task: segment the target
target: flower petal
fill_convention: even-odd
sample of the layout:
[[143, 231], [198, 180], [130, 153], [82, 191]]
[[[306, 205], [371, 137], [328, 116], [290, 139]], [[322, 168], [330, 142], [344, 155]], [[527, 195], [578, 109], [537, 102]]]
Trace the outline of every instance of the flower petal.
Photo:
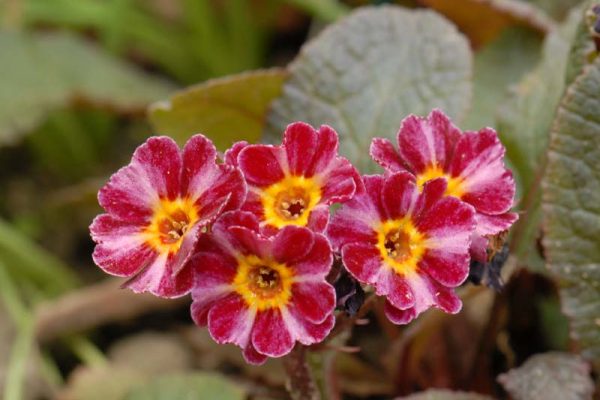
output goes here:
[[232, 145], [232, 147], [227, 150], [224, 154], [224, 163], [238, 168], [238, 158], [239, 154], [243, 149], [249, 145], [247, 141], [238, 141]]
[[288, 125], [284, 133], [283, 144], [288, 160], [290, 173], [294, 176], [301, 176], [312, 177], [314, 173], [314, 158], [315, 154], [314, 150], [317, 148], [319, 140], [318, 141], [317, 133], [312, 126], [303, 122], [296, 122]]
[[[472, 207], [465, 203], [453, 197], [444, 197], [436, 203], [426, 212], [421, 213], [415, 221], [417, 229], [422, 233], [426, 234], [429, 239], [430, 244], [438, 248], [452, 244], [450, 248], [456, 252], [461, 252], [470, 245], [470, 237], [475, 228], [475, 213]], [[447, 242], [441, 242], [444, 240], [451, 240]]]
[[288, 170], [286, 156], [284, 150], [280, 147], [268, 145], [249, 145], [241, 151], [238, 157], [238, 163], [248, 183], [255, 186], [266, 187], [283, 179]]
[[256, 232], [245, 227], [236, 226], [232, 226], [227, 229], [238, 245], [238, 250], [243, 254], [253, 254], [263, 259], [268, 259], [272, 251], [273, 242], [267, 238], [262, 236]]
[[273, 255], [276, 261], [293, 263], [305, 257], [312, 248], [314, 241], [314, 235], [309, 229], [295, 226], [286, 226], [278, 232], [273, 241]]
[[417, 315], [416, 311], [414, 307], [404, 310], [399, 309], [395, 307], [388, 301], [385, 301], [384, 311], [388, 319], [394, 324], [403, 325], [407, 324], [413, 320]]
[[211, 336], [219, 344], [232, 343], [245, 348], [249, 342], [251, 333], [255, 324], [256, 312], [248, 308], [244, 300], [236, 293], [232, 293], [225, 298], [220, 300], [214, 304], [208, 313], [208, 329]]
[[418, 265], [422, 269], [439, 282], [447, 286], [456, 286], [462, 283], [468, 274], [469, 256], [469, 249], [471, 242], [471, 237], [474, 231], [474, 213], [473, 208], [457, 199], [452, 197], [445, 197], [439, 201], [417, 221], [416, 228], [427, 236], [426, 244], [427, 250]]
[[326, 317], [323, 322], [316, 324], [312, 323], [303, 317], [303, 315], [299, 313], [297, 309], [291, 307], [281, 313], [282, 315], [291, 335], [302, 344], [309, 345], [323, 341], [333, 328], [335, 324], [335, 317], [333, 314], [333, 309]]
[[242, 353], [244, 358], [249, 364], [258, 365], [265, 363], [268, 357], [267, 356], [257, 352], [253, 345], [251, 340], [248, 341], [248, 345], [244, 348]]
[[101, 188], [98, 194], [99, 203], [108, 213], [120, 219], [131, 222], [140, 223], [148, 222], [153, 213], [153, 209], [161, 198], [175, 199], [179, 194], [181, 166], [181, 155], [177, 144], [171, 139], [167, 137], [153, 137], [137, 148], [129, 165], [122, 168], [113, 175], [105, 186]]
[[348, 200], [354, 195], [357, 186], [357, 182], [360, 178], [358, 172], [350, 162], [344, 158], [338, 157], [330, 163], [326, 171], [321, 172], [317, 170], [317, 175], [319, 175], [324, 183], [321, 189], [321, 202], [327, 204], [331, 204], [335, 202], [344, 202]]
[[107, 214], [103, 214], [96, 217], [90, 227], [91, 234], [93, 239], [97, 244], [92, 255], [95, 263], [106, 272], [112, 275], [119, 276], [131, 276], [152, 262], [157, 257], [157, 253], [151, 247], [146, 244], [144, 239], [141, 234], [144, 228], [139, 226], [130, 224], [114, 218]]
[[216, 163], [217, 153], [215, 146], [209, 139], [202, 135], [198, 134], [193, 136], [188, 140], [183, 149], [183, 166], [181, 182], [181, 196], [184, 197], [190, 195], [192, 199], [196, 199], [205, 191], [210, 187], [210, 183], [214, 180], [214, 176], [217, 172], [217, 167]]
[[380, 269], [375, 286], [377, 295], [385, 295], [390, 302], [396, 307], [400, 309], [407, 309], [413, 307], [415, 304], [415, 298], [414, 289], [407, 278], [394, 272], [390, 267]]
[[439, 166], [444, 168], [449, 160], [456, 141], [461, 135], [460, 130], [454, 126], [447, 116], [441, 110], [433, 110], [427, 118], [420, 117], [412, 115], [403, 120], [398, 135], [399, 154], [403, 160], [405, 160], [415, 174], [421, 173], [429, 166]]
[[468, 276], [470, 256], [468, 252], [468, 246], [466, 252], [454, 253], [448, 250], [444, 247], [437, 250], [428, 250], [419, 263], [419, 268], [428, 273], [433, 278], [439, 282], [447, 286], [455, 287], [463, 283]]
[[262, 354], [272, 357], [279, 357], [289, 353], [292, 349], [294, 345], [294, 339], [291, 335], [283, 319], [279, 309], [268, 309], [257, 314], [255, 323], [252, 332], [252, 343], [257, 351]]
[[313, 239], [313, 244], [309, 251], [301, 260], [290, 266], [293, 271], [295, 276], [300, 277], [304, 276], [311, 277], [319, 276], [324, 277], [330, 272], [333, 260], [332, 251], [328, 240], [322, 235], [316, 234]]
[[342, 249], [342, 260], [347, 270], [358, 280], [363, 283], [372, 284], [376, 283], [383, 262], [379, 250], [372, 244], [358, 242], [360, 243], [352, 243], [345, 245]]
[[239, 169], [226, 165], [218, 165], [214, 173], [210, 178], [210, 182], [206, 181], [206, 187], [204, 191], [200, 192], [198, 197], [195, 202], [198, 207], [201, 218], [208, 219], [216, 214], [226, 211], [236, 210], [240, 208], [246, 198], [247, 188], [243, 175]]
[[317, 204], [310, 213], [307, 225], [308, 228], [314, 232], [321, 233], [325, 231], [327, 227], [329, 221], [330, 213], [329, 206], [322, 204]]
[[458, 313], [462, 308], [462, 303], [460, 299], [454, 292], [452, 289], [434, 283], [436, 288], [435, 297], [437, 301], [436, 307], [440, 308], [447, 313], [454, 314]]
[[191, 268], [184, 268], [177, 274], [174, 273], [174, 255], [161, 254], [149, 265], [144, 268], [130, 279], [123, 286], [128, 288], [137, 293], [149, 292], [156, 296], [166, 298], [173, 298], [180, 297], [188, 293], [191, 289], [193, 285], [193, 276]]
[[291, 307], [295, 309], [295, 313], [300, 317], [314, 324], [319, 324], [325, 321], [328, 315], [332, 313], [335, 307], [335, 290], [331, 285], [325, 282], [314, 282], [307, 281], [295, 283], [292, 288]]
[[414, 176], [406, 172], [399, 172], [388, 177], [384, 182], [381, 195], [381, 201], [386, 214], [384, 219], [400, 219], [410, 213], [416, 201], [419, 194], [416, 185]]
[[476, 225], [476, 233], [480, 235], [494, 235], [509, 229], [518, 219], [518, 214], [509, 212], [504, 214], [494, 215], [490, 215], [479, 213], [475, 213]]
[[387, 171], [392, 172], [408, 171], [404, 165], [403, 161], [392, 143], [388, 139], [382, 138], [373, 138], [370, 148], [370, 155], [373, 160]]
[[498, 214], [507, 212], [512, 206], [515, 192], [515, 184], [511, 172], [505, 168], [503, 159], [505, 151], [494, 130], [489, 127], [476, 132], [465, 132], [456, 145], [453, 159], [449, 169], [450, 174], [463, 180], [461, 187], [464, 192], [461, 199], [471, 204], [480, 212], [488, 214]]
[[377, 213], [371, 210], [369, 200], [367, 196], [364, 194], [355, 196], [350, 202], [343, 205], [335, 214], [331, 222], [327, 228], [327, 236], [331, 242], [334, 249], [338, 250], [347, 243], [359, 243], [361, 242], [375, 244], [377, 243], [377, 237], [370, 224], [379, 221], [378, 217], [373, 218], [372, 215]]

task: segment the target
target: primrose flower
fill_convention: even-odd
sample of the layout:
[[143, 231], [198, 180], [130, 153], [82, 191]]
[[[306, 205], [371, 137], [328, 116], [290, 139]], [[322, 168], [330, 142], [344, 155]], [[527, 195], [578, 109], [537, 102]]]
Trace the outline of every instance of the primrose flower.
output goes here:
[[407, 171], [415, 175], [419, 191], [430, 180], [442, 177], [448, 181], [446, 194], [460, 199], [475, 207], [477, 224], [471, 250], [473, 257], [481, 261], [486, 261], [487, 236], [497, 234], [509, 228], [518, 218], [517, 214], [509, 212], [513, 204], [515, 192], [515, 184], [511, 171], [506, 168], [503, 160], [505, 149], [499, 140], [495, 131], [490, 128], [484, 128], [477, 132], [461, 132], [441, 110], [433, 110], [427, 118], [411, 115], [403, 120], [397, 136], [398, 149], [387, 139], [377, 138], [373, 139], [370, 151], [372, 158], [389, 172]]
[[308, 345], [322, 341], [332, 329], [334, 322], [335, 293], [333, 287], [324, 280], [332, 264], [332, 252], [328, 240], [322, 235], [303, 227], [287, 226], [278, 231], [274, 236], [266, 237], [259, 233], [259, 220], [250, 212], [236, 211], [224, 214], [213, 226], [212, 232], [206, 234], [198, 243], [197, 252], [189, 262], [195, 273], [195, 282], [192, 291], [192, 317], [198, 326], [207, 326], [212, 337], [219, 343], [232, 343], [241, 347], [245, 358], [249, 363], [260, 364], [268, 357], [280, 357], [290, 352], [296, 341]]
[[473, 207], [453, 197], [443, 195], [448, 188], [445, 179], [435, 179], [426, 183], [420, 188], [412, 175], [405, 171], [384, 176], [378, 175], [363, 177], [364, 185], [353, 198], [338, 210], [328, 228], [327, 233], [335, 249], [341, 251], [343, 262], [349, 272], [360, 282], [373, 285], [377, 294], [387, 297], [386, 314], [394, 323], [405, 324], [430, 307], [435, 306], [449, 313], [457, 313], [461, 307], [461, 301], [452, 291], [467, 278], [469, 271], [469, 248], [475, 224]]
[[225, 211], [239, 208], [244, 201], [246, 188], [241, 172], [232, 166], [216, 164], [216, 149], [208, 139], [201, 135], [195, 135], [186, 144], [182, 152], [173, 140], [167, 137], [153, 137], [137, 148], [129, 165], [116, 172], [98, 194], [99, 203], [107, 212], [95, 218], [90, 228], [92, 238], [97, 243], [93, 255], [94, 262], [109, 274], [131, 278], [124, 284], [135, 292], [148, 291], [160, 297], [175, 297], [189, 292], [193, 281], [191, 271], [184, 266], [192, 253], [200, 232], [219, 215]]
[[225, 157], [232, 162], [237, 162], [243, 172], [249, 187], [247, 200], [242, 209], [252, 212], [261, 219], [261, 225], [268, 231], [273, 232], [288, 225], [305, 226], [317, 232], [323, 232], [329, 220], [329, 206], [335, 202], [343, 202], [351, 198], [354, 193], [359, 176], [356, 170], [347, 159], [338, 156], [338, 135], [331, 127], [324, 125], [317, 131], [307, 124], [298, 122], [288, 125], [284, 135], [283, 144], [279, 146], [236, 144]]

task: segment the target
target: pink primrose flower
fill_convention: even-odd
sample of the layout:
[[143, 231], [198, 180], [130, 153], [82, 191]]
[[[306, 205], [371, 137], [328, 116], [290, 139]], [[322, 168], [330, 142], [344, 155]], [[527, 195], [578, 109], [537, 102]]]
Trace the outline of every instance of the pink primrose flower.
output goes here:
[[242, 348], [245, 359], [252, 364], [261, 364], [269, 357], [279, 357], [289, 353], [297, 341], [307, 346], [322, 341], [333, 328], [334, 322], [335, 293], [333, 287], [324, 280], [332, 265], [332, 252], [328, 240], [321, 234], [313, 232], [307, 228], [287, 225], [268, 238], [260, 234], [259, 220], [254, 214], [242, 211], [227, 212], [218, 219], [210, 233], [206, 233], [197, 246], [197, 252], [190, 261], [195, 273], [195, 282], [192, 291], [192, 316], [197, 325], [206, 326], [217, 343], [232, 343]]
[[397, 136], [398, 149], [387, 139], [375, 138], [372, 142], [370, 151], [372, 158], [389, 172], [407, 171], [415, 175], [419, 191], [430, 180], [442, 177], [448, 181], [446, 194], [460, 199], [475, 207], [477, 224], [471, 249], [472, 257], [484, 263], [487, 259], [486, 250], [488, 243], [487, 236], [494, 235], [508, 229], [518, 218], [517, 214], [509, 212], [513, 204], [515, 192], [515, 184], [511, 171], [506, 168], [503, 161], [505, 149], [492, 128], [484, 128], [477, 132], [461, 132], [441, 110], [433, 110], [427, 118], [411, 115], [403, 120]]
[[167, 137], [153, 137], [137, 148], [129, 165], [119, 170], [98, 193], [99, 202], [106, 212], [96, 217], [90, 227], [91, 235], [96, 244], [93, 256], [94, 262], [108, 274], [130, 278], [124, 285], [136, 292], [149, 292], [162, 297], [177, 297], [190, 291], [193, 280], [191, 270], [184, 265], [191, 255], [201, 231], [224, 211], [240, 208], [247, 192], [242, 173], [232, 165], [216, 164], [217, 151], [211, 141], [201, 135], [195, 135], [186, 144], [182, 152], [173, 140]]
[[457, 313], [463, 305], [453, 290], [467, 278], [469, 270], [469, 249], [475, 225], [475, 213], [473, 207], [453, 197], [443, 195], [447, 190], [447, 180], [439, 178], [429, 181], [420, 188], [413, 175], [406, 171], [385, 175], [364, 176], [364, 184], [353, 198], [338, 210], [328, 228], [327, 233], [334, 248], [341, 252], [343, 262], [349, 272], [360, 282], [374, 286], [376, 294], [387, 297], [385, 309], [388, 316], [393, 323], [405, 324], [433, 305], [449, 313]]
[[317, 131], [304, 122], [295, 122], [286, 128], [282, 145], [247, 145], [243, 142], [237, 143], [225, 155], [226, 162], [238, 165], [243, 172], [248, 184], [248, 197], [243, 209], [252, 212], [260, 218], [263, 231], [272, 233], [288, 225], [305, 226], [317, 232], [323, 232], [329, 220], [329, 206], [335, 202], [343, 202], [349, 200], [355, 192], [356, 184], [360, 179], [357, 171], [348, 160], [338, 155], [338, 135], [331, 127], [324, 125]]

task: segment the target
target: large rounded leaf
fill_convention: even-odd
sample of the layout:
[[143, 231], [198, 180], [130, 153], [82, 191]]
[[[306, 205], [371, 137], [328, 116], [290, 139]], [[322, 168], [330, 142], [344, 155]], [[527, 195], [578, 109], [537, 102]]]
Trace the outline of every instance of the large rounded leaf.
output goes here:
[[582, 74], [568, 87], [559, 107], [552, 129], [548, 153], [548, 164], [543, 183], [543, 194], [542, 199], [545, 234], [543, 242], [548, 266], [559, 279], [563, 311], [571, 320], [571, 337], [579, 342], [584, 356], [594, 362], [596, 367], [600, 368], [600, 88], [600, 57], [585, 67]]
[[341, 135], [340, 151], [360, 168], [369, 168], [372, 164], [368, 155], [369, 145], [373, 136], [394, 137], [403, 118], [410, 113], [427, 114], [434, 107], [439, 107], [456, 120], [462, 117], [470, 104], [472, 57], [467, 41], [452, 24], [434, 12], [421, 10], [413, 11], [393, 6], [362, 8], [328, 28], [303, 48], [300, 54], [289, 66], [291, 76], [284, 86], [283, 95], [274, 102], [268, 118], [267, 139], [278, 143], [286, 125], [300, 119], [314, 125], [329, 124]]

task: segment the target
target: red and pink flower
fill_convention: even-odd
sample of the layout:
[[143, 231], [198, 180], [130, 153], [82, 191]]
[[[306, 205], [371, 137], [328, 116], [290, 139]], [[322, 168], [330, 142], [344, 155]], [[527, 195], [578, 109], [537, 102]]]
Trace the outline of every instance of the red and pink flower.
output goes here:
[[292, 225], [286, 226], [269, 238], [260, 234], [259, 219], [247, 211], [227, 212], [215, 222], [211, 233], [206, 233], [198, 243], [196, 253], [189, 262], [195, 273], [195, 283], [192, 292], [192, 317], [198, 326], [207, 326], [212, 337], [219, 343], [232, 343], [240, 346], [247, 361], [256, 364], [264, 362], [267, 357], [280, 357], [290, 352], [296, 341], [308, 345], [322, 341], [334, 326], [335, 291], [325, 278], [331, 267], [332, 253], [328, 240], [322, 235], [305, 228]]
[[377, 295], [387, 296], [386, 314], [394, 323], [405, 324], [430, 307], [435, 306], [449, 313], [457, 313], [463, 305], [453, 290], [467, 278], [469, 270], [469, 249], [475, 225], [474, 208], [454, 197], [443, 195], [447, 190], [446, 179], [435, 179], [425, 183], [421, 189], [412, 174], [400, 172], [386, 176], [377, 175], [363, 177], [364, 185], [353, 198], [339, 209], [328, 228], [327, 233], [335, 249], [341, 251], [343, 263], [351, 274], [360, 282], [374, 286]]
[[486, 261], [487, 236], [497, 234], [509, 228], [518, 218], [517, 214], [509, 212], [514, 203], [515, 185], [511, 172], [505, 167], [503, 158], [506, 151], [492, 128], [484, 128], [477, 132], [461, 132], [441, 110], [433, 110], [426, 119], [412, 115], [404, 119], [397, 136], [398, 150], [388, 139], [376, 138], [372, 141], [370, 153], [373, 159], [389, 172], [407, 171], [415, 175], [420, 191], [426, 182], [442, 177], [448, 181], [446, 194], [460, 199], [475, 207], [477, 224], [471, 250], [472, 256], [480, 261]]
[[98, 193], [99, 204], [107, 211], [95, 218], [90, 228], [93, 240], [97, 243], [93, 256], [94, 262], [109, 274], [131, 278], [124, 285], [136, 292], [147, 291], [162, 297], [177, 297], [190, 291], [193, 281], [191, 270], [184, 265], [192, 253], [201, 231], [219, 215], [225, 211], [239, 208], [245, 199], [246, 187], [242, 173], [235, 167], [216, 163], [217, 154], [214, 145], [202, 135], [197, 135], [188, 140], [182, 152], [173, 140], [167, 137], [153, 137], [137, 148], [129, 165], [119, 170]]
[[338, 156], [338, 135], [331, 127], [324, 125], [317, 131], [304, 122], [296, 122], [288, 126], [284, 134], [283, 144], [279, 146], [265, 145], [247, 145], [238, 142], [226, 155], [226, 160], [241, 168], [248, 184], [248, 197], [243, 209], [252, 212], [260, 218], [263, 230], [272, 233], [288, 225], [305, 226], [317, 232], [323, 232], [329, 220], [329, 206], [335, 202], [344, 202], [351, 198], [355, 191], [356, 183], [359, 179], [357, 171], [347, 159]]

